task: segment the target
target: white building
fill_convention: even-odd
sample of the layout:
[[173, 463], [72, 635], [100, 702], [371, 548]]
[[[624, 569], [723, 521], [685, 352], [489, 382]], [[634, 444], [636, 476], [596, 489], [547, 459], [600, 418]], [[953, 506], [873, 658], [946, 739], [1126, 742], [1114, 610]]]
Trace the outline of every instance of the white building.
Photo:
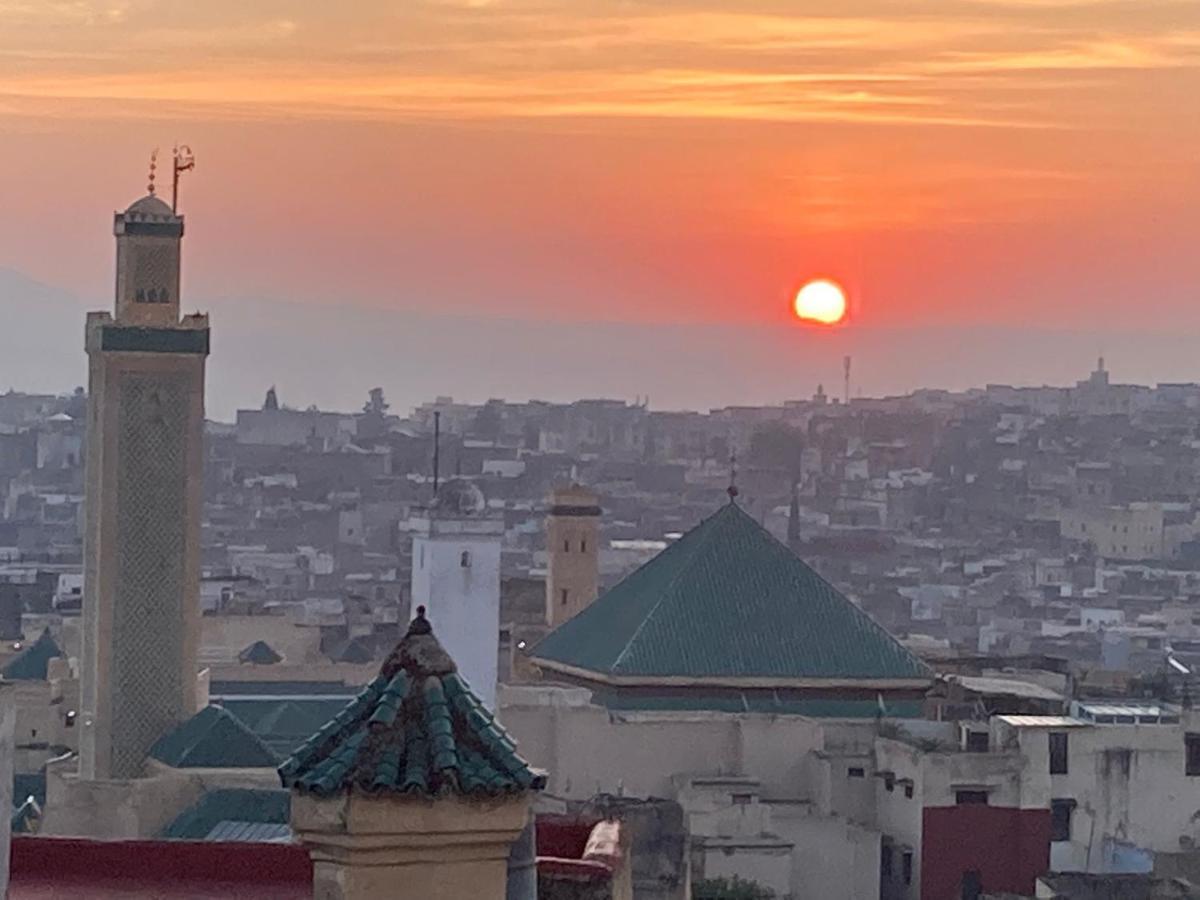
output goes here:
[[500, 563], [504, 521], [486, 516], [482, 493], [468, 482], [456, 481], [446, 485], [429, 511], [410, 520], [409, 526], [413, 532], [411, 593], [413, 606], [424, 605], [442, 643], [459, 667], [460, 673], [489, 709], [495, 709], [499, 657], [498, 638], [500, 627]]

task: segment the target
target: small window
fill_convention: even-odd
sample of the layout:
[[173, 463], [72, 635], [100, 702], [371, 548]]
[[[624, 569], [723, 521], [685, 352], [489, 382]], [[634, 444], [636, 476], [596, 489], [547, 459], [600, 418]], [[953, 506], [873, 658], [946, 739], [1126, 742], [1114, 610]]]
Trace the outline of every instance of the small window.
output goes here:
[[563, 606], [567, 605], [569, 593], [569, 589], [563, 588], [561, 590], [560, 601]]
[[465, 568], [469, 568], [471, 564], [471, 556], [470, 551], [462, 551], [460, 558], [460, 567]]
[[564, 539], [563, 544], [563, 552], [570, 552], [570, 539]]
[[1064, 732], [1050, 732], [1048, 736], [1049, 748], [1049, 773], [1053, 775], [1058, 774], [1068, 774], [1068, 734]]
[[1071, 821], [1072, 813], [1076, 805], [1076, 801], [1072, 799], [1051, 799], [1051, 842], [1069, 841], [1071, 837]]
[[587, 543], [586, 539], [581, 539], [580, 548], [580, 552], [585, 553], [587, 552]]
[[989, 749], [989, 734], [985, 731], [968, 731], [966, 735], [966, 752], [986, 753]]
[[914, 795], [914, 785], [910, 782], [906, 782], [904, 786], [904, 791], [906, 799], [912, 799]]
[[146, 302], [146, 293], [144, 289], [138, 288], [135, 293], [135, 302]]
[[743, 806], [752, 804], [753, 798], [753, 794], [745, 793], [735, 793], [731, 795], [731, 803], [734, 805]]
[[865, 778], [865, 771], [863, 767], [849, 767], [847, 771], [847, 776], [850, 778]]
[[987, 790], [969, 789], [955, 791], [955, 801], [957, 805], [988, 805], [988, 794]]
[[895, 778], [894, 773], [890, 772], [884, 773], [884, 781], [885, 787], [888, 792], [893, 792], [895, 785]]
[[904, 851], [902, 857], [902, 871], [903, 883], [911, 886], [913, 874], [913, 851]]
[[1189, 776], [1196, 776], [1200, 775], [1200, 733], [1187, 733], [1185, 736], [1185, 749], [1186, 753], [1185, 774]]
[[890, 844], [884, 843], [881, 848], [881, 863], [880, 867], [881, 881], [890, 882], [892, 878], [893, 866], [893, 849]]

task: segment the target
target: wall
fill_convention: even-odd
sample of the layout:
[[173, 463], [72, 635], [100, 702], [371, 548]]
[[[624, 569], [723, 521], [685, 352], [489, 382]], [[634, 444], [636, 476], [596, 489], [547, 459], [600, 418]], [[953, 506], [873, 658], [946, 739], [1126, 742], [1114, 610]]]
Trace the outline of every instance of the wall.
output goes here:
[[822, 726], [816, 721], [796, 716], [711, 713], [613, 713], [587, 702], [587, 690], [548, 687], [506, 686], [501, 694], [500, 719], [518, 742], [522, 754], [531, 764], [549, 771], [548, 792], [570, 799], [585, 799], [604, 792], [639, 797], [672, 797], [672, 776], [678, 773], [749, 774], [760, 780], [764, 798], [793, 798], [802, 788], [806, 754], [823, 746]]
[[923, 842], [921, 850], [922, 870], [920, 883], [922, 900], [960, 900], [963, 873], [972, 870], [979, 871], [984, 892], [1009, 892], [1021, 895], [1033, 895], [1037, 879], [1049, 867], [1050, 819], [1048, 810], [1000, 808], [984, 805], [945, 806], [924, 809], [922, 822]]

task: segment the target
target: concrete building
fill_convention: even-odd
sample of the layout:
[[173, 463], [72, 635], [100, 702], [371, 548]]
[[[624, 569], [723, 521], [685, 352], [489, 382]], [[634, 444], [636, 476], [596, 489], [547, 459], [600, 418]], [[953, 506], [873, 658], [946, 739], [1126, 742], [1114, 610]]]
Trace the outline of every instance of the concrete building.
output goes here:
[[117, 246], [115, 315], [104, 312], [88, 314], [86, 341], [89, 363], [86, 525], [80, 776], [85, 779], [129, 778], [138, 775], [151, 745], [164, 733], [196, 712], [196, 653], [200, 570], [199, 547], [202, 495], [205, 362], [209, 347], [208, 317], [201, 315], [180, 316], [179, 273], [184, 220], [152, 192], [113, 217]]
[[1160, 559], [1164, 554], [1164, 515], [1161, 505], [1153, 503], [1132, 503], [1127, 506], [1091, 506], [1063, 509], [1059, 515], [1062, 538], [1092, 545], [1101, 557], [1117, 560], [1137, 560]]
[[437, 620], [443, 643], [454, 658], [460, 661], [463, 676], [488, 709], [494, 709], [499, 666], [500, 598], [500, 561], [504, 522], [487, 514], [482, 493], [469, 482], [458, 480], [447, 483], [427, 510], [409, 521], [413, 532], [411, 590], [412, 603], [424, 605]]
[[548, 563], [546, 582], [546, 622], [552, 628], [556, 628], [582, 611], [597, 598], [599, 590], [599, 519], [602, 512], [596, 494], [578, 485], [554, 489], [546, 521], [546, 540]]

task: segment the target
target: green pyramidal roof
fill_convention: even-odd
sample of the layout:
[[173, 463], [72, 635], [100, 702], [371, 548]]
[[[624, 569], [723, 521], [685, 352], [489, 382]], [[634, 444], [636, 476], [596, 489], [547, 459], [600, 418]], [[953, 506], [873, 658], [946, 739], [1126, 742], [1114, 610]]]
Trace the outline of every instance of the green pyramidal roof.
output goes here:
[[151, 756], [175, 768], [223, 768], [270, 767], [277, 764], [278, 759], [270, 749], [234, 715], [217, 706], [207, 706], [158, 740], [149, 752]]
[[10, 680], [43, 680], [47, 678], [49, 663], [51, 659], [63, 656], [62, 651], [50, 634], [49, 628], [46, 628], [36, 641], [7, 663], [2, 672], [4, 678]]
[[533, 651], [534, 660], [550, 669], [583, 670], [603, 677], [632, 679], [678, 677], [718, 680], [752, 678], [786, 681], [837, 680], [887, 681], [929, 678], [928, 669], [896, 639], [815, 572], [734, 503], [729, 503], [545, 638]]
[[546, 776], [533, 771], [517, 754], [514, 743], [457, 673], [456, 666], [433, 635], [420, 607], [406, 635], [382, 667], [381, 673], [355, 699], [289, 757], [279, 769], [283, 786], [319, 796], [330, 796], [345, 790], [430, 796], [445, 794], [485, 796], [542, 789]]

